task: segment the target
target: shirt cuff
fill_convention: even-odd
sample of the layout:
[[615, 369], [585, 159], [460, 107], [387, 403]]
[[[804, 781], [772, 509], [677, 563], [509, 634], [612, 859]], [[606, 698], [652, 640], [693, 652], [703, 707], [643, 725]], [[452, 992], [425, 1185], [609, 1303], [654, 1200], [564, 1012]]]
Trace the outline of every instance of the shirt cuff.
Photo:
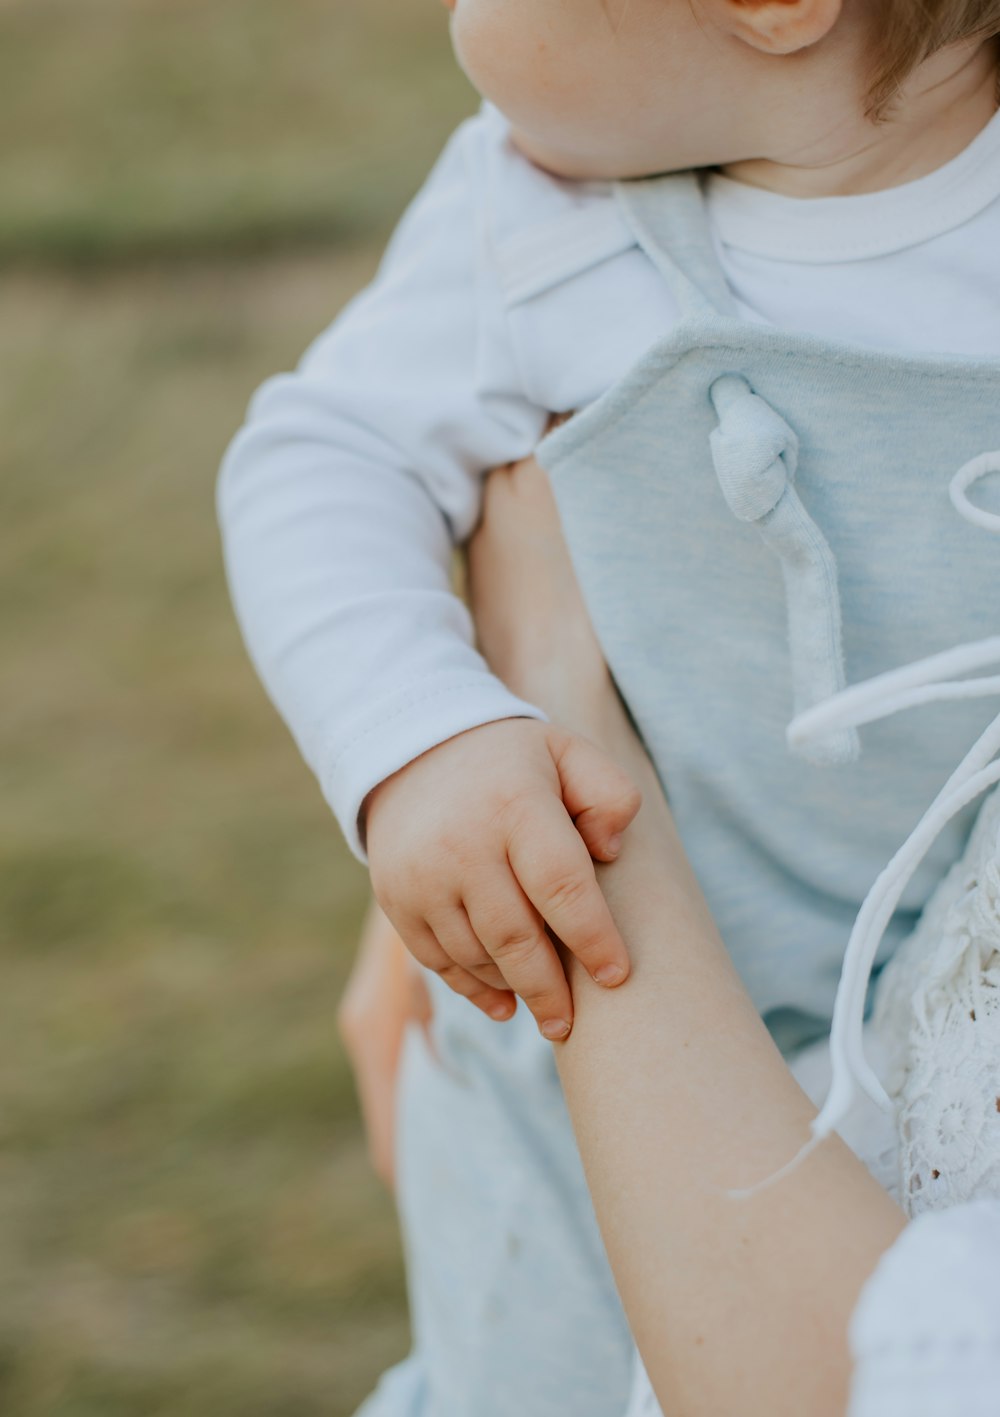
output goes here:
[[350, 849], [362, 864], [368, 865], [367, 852], [361, 840], [358, 817], [365, 797], [378, 783], [431, 748], [464, 731], [491, 722], [513, 717], [527, 717], [546, 722], [550, 721], [543, 710], [511, 693], [500, 681], [489, 674], [437, 676], [432, 683], [397, 697], [377, 710], [367, 724], [345, 743], [339, 744], [335, 756], [322, 766], [319, 775], [322, 789], [341, 826]]

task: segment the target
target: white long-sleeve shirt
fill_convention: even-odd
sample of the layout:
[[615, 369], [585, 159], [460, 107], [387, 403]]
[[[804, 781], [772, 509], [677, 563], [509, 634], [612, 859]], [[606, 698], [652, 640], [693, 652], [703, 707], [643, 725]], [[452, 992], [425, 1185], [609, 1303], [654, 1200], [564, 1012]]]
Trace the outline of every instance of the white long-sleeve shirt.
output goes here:
[[[451, 551], [477, 524], [483, 472], [532, 452], [551, 414], [580, 409], [611, 386], [679, 317], [664, 283], [625, 225], [609, 184], [564, 182], [536, 169], [513, 148], [503, 116], [488, 106], [459, 128], [395, 232], [375, 280], [309, 348], [296, 371], [271, 379], [259, 390], [224, 460], [217, 493], [228, 574], [236, 610], [255, 666], [313, 769], [355, 855], [366, 860], [357, 818], [367, 792], [398, 768], [458, 732], [502, 717], [545, 714], [508, 692], [474, 648], [470, 617], [448, 586]], [[984, 354], [1000, 353], [1000, 114], [960, 156], [928, 177], [877, 194], [813, 200], [788, 199], [709, 174], [705, 182], [710, 224], [723, 267], [746, 318], [887, 350]]]

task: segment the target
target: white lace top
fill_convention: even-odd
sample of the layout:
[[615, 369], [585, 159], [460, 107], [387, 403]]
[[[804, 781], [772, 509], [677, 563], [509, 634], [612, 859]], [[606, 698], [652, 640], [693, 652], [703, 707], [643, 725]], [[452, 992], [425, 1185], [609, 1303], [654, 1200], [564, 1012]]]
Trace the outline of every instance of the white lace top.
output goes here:
[[882, 1260], [863, 1291], [850, 1326], [850, 1339], [855, 1368], [850, 1417], [985, 1417], [1000, 1412], [1000, 796], [994, 788], [984, 802], [963, 855], [932, 895], [916, 928], [881, 975], [871, 1030], [883, 1051], [885, 1087], [893, 1101], [898, 1158], [894, 1189], [913, 1222]]

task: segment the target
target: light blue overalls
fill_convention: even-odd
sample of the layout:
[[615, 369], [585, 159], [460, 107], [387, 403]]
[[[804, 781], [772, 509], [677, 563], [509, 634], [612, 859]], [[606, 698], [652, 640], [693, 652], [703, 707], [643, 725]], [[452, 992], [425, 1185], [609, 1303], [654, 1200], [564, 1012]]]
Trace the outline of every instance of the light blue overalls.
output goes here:
[[[1000, 572], [996, 542], [952, 507], [948, 486], [955, 468], [1000, 445], [1000, 360], [892, 356], [785, 332], [740, 319], [713, 250], [697, 177], [682, 174], [618, 186], [620, 206], [639, 244], [668, 282], [683, 318], [615, 387], [543, 441], [538, 454], [550, 477], [581, 588], [609, 666], [664, 783], [680, 835], [727, 946], [752, 997], [786, 1054], [827, 1032], [851, 926], [872, 884], [996, 712], [976, 697], [924, 704], [901, 718], [786, 737], [788, 722], [851, 685], [996, 630]], [[436, 1062], [415, 1033], [406, 1055], [400, 1129], [400, 1195], [410, 1272], [415, 1352], [386, 1376], [365, 1417], [618, 1417], [627, 1403], [633, 1350], [595, 1224], [550, 1051], [523, 1007], [510, 1025], [494, 1026], [434, 980]], [[970, 800], [948, 819], [905, 884], [882, 941], [883, 960], [910, 930], [933, 888], [960, 854], [979, 804]]]

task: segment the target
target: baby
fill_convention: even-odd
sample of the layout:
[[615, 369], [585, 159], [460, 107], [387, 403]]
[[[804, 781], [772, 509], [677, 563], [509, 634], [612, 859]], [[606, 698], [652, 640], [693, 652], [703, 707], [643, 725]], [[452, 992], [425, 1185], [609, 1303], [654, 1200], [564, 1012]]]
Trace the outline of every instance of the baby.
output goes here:
[[[449, 587], [450, 552], [477, 524], [483, 472], [533, 451], [554, 415], [584, 410], [542, 444], [579, 578], [606, 657], [667, 788], [678, 827], [717, 922], [754, 999], [787, 1052], [828, 1028], [837, 970], [853, 917], [873, 878], [991, 715], [974, 702], [926, 708], [904, 726], [836, 734], [805, 758], [788, 753], [787, 720], [850, 682], [995, 629], [996, 569], [988, 539], [948, 513], [947, 475], [1000, 438], [1000, 119], [996, 115], [1000, 0], [618, 0], [456, 0], [451, 31], [461, 65], [488, 102], [455, 136], [396, 232], [376, 280], [308, 351], [297, 372], [266, 383], [225, 458], [218, 496], [232, 595], [254, 660], [405, 944], [432, 973], [435, 1055], [415, 1036], [405, 1063], [399, 1177], [410, 1264], [416, 1352], [375, 1400], [374, 1412], [607, 1414], [625, 1407], [632, 1350], [604, 1259], [547, 1044], [571, 1031], [573, 1002], [547, 927], [609, 988], [627, 978], [628, 958], [596, 883], [592, 860], [614, 860], [640, 798], [618, 765], [498, 681], [474, 647], [470, 617]], [[939, 837], [887, 930], [887, 950], [902, 938], [969, 833], [971, 806]]]

